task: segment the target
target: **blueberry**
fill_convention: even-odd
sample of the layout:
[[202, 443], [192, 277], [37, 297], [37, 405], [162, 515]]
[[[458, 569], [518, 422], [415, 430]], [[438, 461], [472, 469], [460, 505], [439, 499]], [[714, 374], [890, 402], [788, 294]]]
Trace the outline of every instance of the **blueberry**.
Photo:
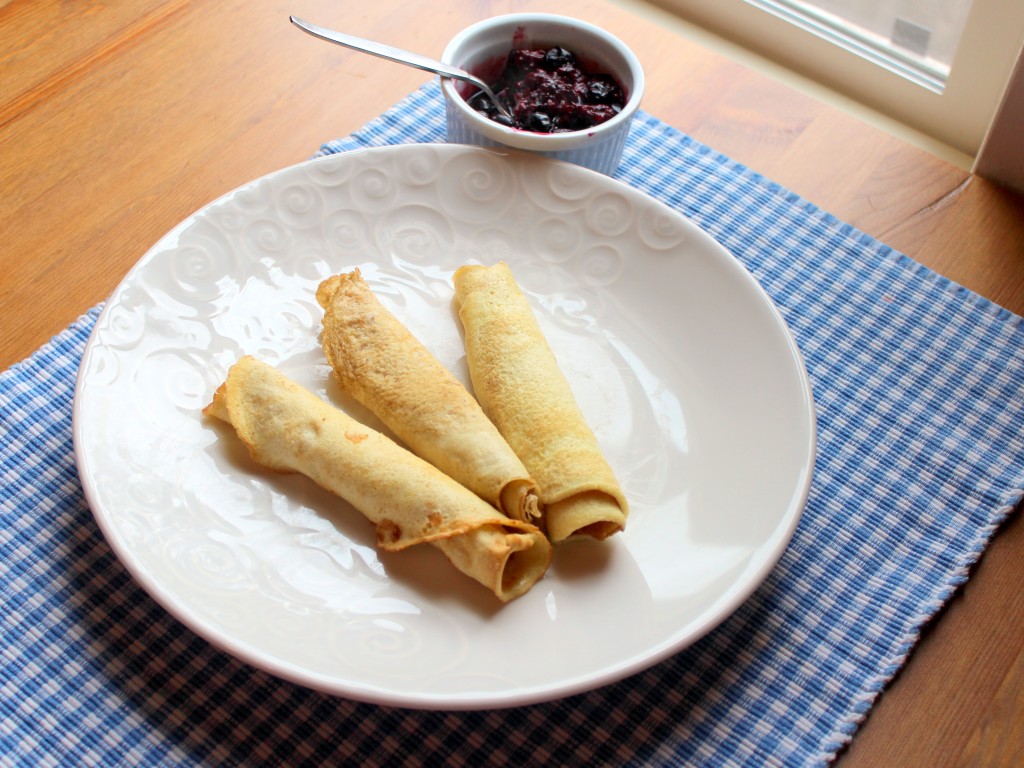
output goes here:
[[552, 127], [552, 121], [549, 115], [543, 112], [533, 112], [528, 115], [526, 122], [527, 129], [534, 132], [547, 133], [551, 131]]
[[554, 69], [569, 64], [573, 64], [575, 60], [573, 53], [561, 47], [555, 47], [546, 51], [544, 58], [545, 67], [549, 69]]
[[590, 102], [600, 104], [611, 104], [623, 101], [621, 90], [617, 84], [611, 78], [599, 75], [591, 78], [587, 84], [587, 89]]
[[482, 91], [478, 91], [468, 99], [468, 103], [475, 109], [489, 115], [497, 110], [491, 99]]

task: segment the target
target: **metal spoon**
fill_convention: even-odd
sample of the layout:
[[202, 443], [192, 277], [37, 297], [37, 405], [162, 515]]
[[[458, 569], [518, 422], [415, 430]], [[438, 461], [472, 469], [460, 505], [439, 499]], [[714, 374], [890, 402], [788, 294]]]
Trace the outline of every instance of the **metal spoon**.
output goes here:
[[[380, 43], [324, 28], [291, 15], [289, 19], [295, 25], [311, 35], [346, 47], [437, 74], [441, 76], [466, 82], [472, 85], [489, 98], [498, 110], [511, 119], [510, 111], [483, 80], [461, 69], [421, 55]], [[481, 94], [475, 94], [470, 99], [476, 98]]]

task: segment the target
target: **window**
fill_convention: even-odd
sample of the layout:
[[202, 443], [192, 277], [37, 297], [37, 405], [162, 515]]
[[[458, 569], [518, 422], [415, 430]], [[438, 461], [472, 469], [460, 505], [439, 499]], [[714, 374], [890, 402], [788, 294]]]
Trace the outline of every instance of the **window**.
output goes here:
[[756, 0], [752, 4], [903, 76], [925, 87], [938, 92], [944, 90], [971, 6], [971, 0]]
[[1024, 2], [1017, 0], [658, 0], [662, 6], [698, 25], [865, 104], [969, 156], [976, 157], [1009, 82], [1024, 39]]

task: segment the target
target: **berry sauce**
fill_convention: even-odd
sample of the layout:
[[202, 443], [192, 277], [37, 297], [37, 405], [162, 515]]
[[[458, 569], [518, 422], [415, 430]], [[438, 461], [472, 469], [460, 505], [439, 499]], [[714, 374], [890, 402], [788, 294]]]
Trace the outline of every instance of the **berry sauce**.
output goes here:
[[509, 53], [501, 76], [491, 84], [492, 89], [513, 114], [511, 118], [499, 112], [487, 96], [481, 93], [472, 97], [469, 102], [472, 107], [497, 123], [525, 131], [541, 133], [557, 133], [589, 129], [610, 119], [620, 112], [626, 101], [624, 90], [611, 75], [591, 71], [579, 63], [574, 53], [560, 46], [544, 50], [517, 48]]

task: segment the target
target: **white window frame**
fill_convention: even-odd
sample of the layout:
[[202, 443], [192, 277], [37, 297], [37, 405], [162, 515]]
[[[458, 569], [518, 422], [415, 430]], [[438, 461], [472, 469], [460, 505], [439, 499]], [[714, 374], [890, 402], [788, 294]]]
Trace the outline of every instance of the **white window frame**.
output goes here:
[[767, 9], [769, 2], [758, 0], [654, 0], [657, 4], [694, 24], [841, 93], [972, 158], [977, 158], [1006, 92], [1021, 87], [1019, 71], [1015, 86], [1012, 78], [1024, 38], [1024, 0], [974, 0], [945, 88], [939, 93], [794, 24]]
[[1022, 50], [996, 115], [993, 120], [974, 164], [973, 171], [983, 177], [1013, 189], [1024, 195], [1024, 117], [1024, 50]]

